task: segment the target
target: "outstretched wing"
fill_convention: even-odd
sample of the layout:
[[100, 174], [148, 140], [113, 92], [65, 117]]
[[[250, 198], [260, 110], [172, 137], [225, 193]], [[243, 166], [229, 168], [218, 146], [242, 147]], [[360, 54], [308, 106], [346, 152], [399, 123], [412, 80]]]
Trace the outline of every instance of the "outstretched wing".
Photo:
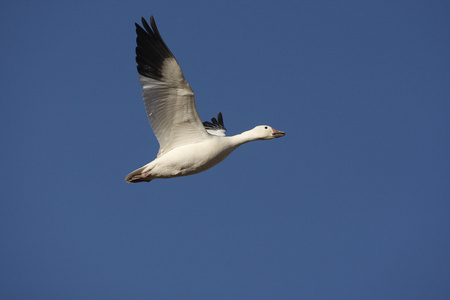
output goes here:
[[152, 15], [150, 20], [151, 28], [143, 17], [142, 20], [143, 28], [136, 23], [137, 42], [136, 55], [137, 68], [143, 91], [143, 99], [150, 124], [160, 145], [158, 156], [162, 155], [174, 148], [184, 145], [199, 142], [209, 137], [199, 117], [195, 104], [194, 93], [185, 78], [177, 61], [161, 37]]
[[222, 114], [223, 113], [219, 112], [217, 118], [217, 119], [213, 117], [210, 122], [206, 121], [202, 123], [208, 133], [212, 135], [219, 136], [226, 136], [226, 129], [224, 125]]

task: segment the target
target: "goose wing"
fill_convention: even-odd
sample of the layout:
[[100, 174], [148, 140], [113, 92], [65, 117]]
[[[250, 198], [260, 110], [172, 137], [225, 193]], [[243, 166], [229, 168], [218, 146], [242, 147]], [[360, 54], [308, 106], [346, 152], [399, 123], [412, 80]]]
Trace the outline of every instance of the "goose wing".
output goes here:
[[143, 98], [149, 122], [160, 145], [158, 156], [162, 155], [174, 148], [199, 142], [209, 137], [199, 117], [195, 104], [194, 92], [185, 79], [179, 65], [174, 56], [164, 42], [159, 32], [152, 15], [150, 19], [151, 28], [143, 17], [142, 20], [143, 28], [136, 23], [137, 40], [136, 55], [137, 68], [143, 91]]
[[222, 113], [220, 112], [219, 111], [217, 118], [217, 119], [213, 117], [211, 120], [211, 122], [207, 121], [203, 122], [203, 124], [207, 132], [212, 135], [221, 136], [226, 136], [226, 129], [224, 125]]

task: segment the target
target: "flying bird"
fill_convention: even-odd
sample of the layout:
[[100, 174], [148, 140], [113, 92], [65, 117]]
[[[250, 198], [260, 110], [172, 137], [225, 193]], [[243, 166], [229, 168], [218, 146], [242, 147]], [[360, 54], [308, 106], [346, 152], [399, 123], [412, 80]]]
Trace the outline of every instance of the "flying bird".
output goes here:
[[156, 158], [151, 162], [127, 175], [125, 179], [128, 183], [147, 182], [157, 178], [171, 178], [196, 174], [204, 171], [214, 166], [223, 160], [233, 151], [242, 144], [257, 140], [268, 140], [284, 136], [285, 132], [276, 130], [267, 125], [256, 126], [255, 128], [233, 136], [227, 136], [221, 112], [209, 122], [201, 122], [195, 105], [194, 92], [184, 77], [178, 62], [161, 37], [152, 15], [150, 21], [151, 28], [143, 17], [142, 20], [142, 27], [136, 23], [137, 42], [136, 53], [136, 59], [140, 82], [143, 90], [143, 98], [149, 122], [160, 145], [159, 151]]

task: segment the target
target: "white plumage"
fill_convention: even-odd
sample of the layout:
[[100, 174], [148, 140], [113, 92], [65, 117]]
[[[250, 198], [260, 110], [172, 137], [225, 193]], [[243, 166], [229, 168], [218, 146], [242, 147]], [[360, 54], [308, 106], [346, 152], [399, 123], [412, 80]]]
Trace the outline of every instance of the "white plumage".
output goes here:
[[150, 19], [151, 28], [142, 17], [143, 28], [136, 23], [137, 41], [136, 58], [140, 82], [142, 86], [144, 103], [150, 124], [160, 145], [159, 151], [155, 160], [129, 174], [125, 180], [131, 183], [146, 181], [148, 182], [156, 178], [168, 178], [195, 174], [207, 170], [220, 162], [239, 146], [249, 141], [271, 139], [284, 136], [284, 132], [276, 130], [266, 125], [258, 126], [253, 129], [231, 137], [224, 136], [226, 132], [221, 112], [218, 116], [218, 120], [212, 117], [211, 122], [201, 122], [195, 104], [194, 93], [186, 80], [178, 63], [173, 55], [162, 39], [156, 26], [153, 15]]

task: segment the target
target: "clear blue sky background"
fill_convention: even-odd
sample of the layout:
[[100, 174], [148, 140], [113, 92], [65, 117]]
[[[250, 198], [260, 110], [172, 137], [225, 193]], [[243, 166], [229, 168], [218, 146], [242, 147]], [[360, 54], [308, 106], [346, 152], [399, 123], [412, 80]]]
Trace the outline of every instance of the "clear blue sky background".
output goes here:
[[[0, 299], [450, 299], [450, 100], [450, 1], [163, 1], [11, 1], [3, 4], [0, 14], [1, 48], [1, 124]], [[160, 31], [179, 62], [196, 95], [199, 113], [204, 121], [222, 111], [229, 134], [235, 134], [264, 123], [288, 133], [283, 139], [246, 144], [215, 168], [195, 176], [131, 185], [124, 182], [126, 174], [153, 159], [159, 147], [146, 118], [135, 63], [135, 22], [154, 13]]]

